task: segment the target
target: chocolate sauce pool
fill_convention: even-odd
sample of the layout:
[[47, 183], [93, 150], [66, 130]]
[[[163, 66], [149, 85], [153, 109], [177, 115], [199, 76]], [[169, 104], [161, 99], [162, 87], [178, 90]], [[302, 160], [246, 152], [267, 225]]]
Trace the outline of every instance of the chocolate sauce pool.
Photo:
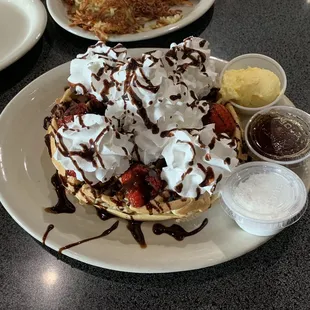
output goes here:
[[145, 240], [144, 235], [142, 231], [141, 226], [143, 222], [139, 221], [131, 220], [129, 222], [128, 220], [127, 229], [129, 230], [136, 241], [140, 246], [142, 248], [146, 248], [147, 246]]
[[76, 209], [74, 205], [69, 201], [66, 195], [65, 189], [57, 172], [52, 176], [51, 180], [52, 184], [53, 185], [57, 195], [58, 199], [57, 203], [52, 207], [45, 208], [45, 211], [49, 213], [57, 214], [64, 213], [74, 213]]

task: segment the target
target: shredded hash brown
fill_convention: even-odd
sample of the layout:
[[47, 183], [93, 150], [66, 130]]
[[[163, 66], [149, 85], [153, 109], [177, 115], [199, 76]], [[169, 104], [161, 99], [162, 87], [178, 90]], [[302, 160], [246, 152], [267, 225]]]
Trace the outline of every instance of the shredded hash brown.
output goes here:
[[78, 26], [86, 30], [94, 33], [101, 40], [105, 42], [110, 34], [124, 34], [141, 32], [147, 30], [144, 25], [150, 21], [154, 21], [150, 28], [157, 28], [174, 23], [182, 18], [182, 11], [179, 9], [173, 9], [172, 6], [187, 5], [193, 5], [189, 0], [63, 0], [66, 4], [68, 8], [68, 13], [70, 21], [70, 26]]

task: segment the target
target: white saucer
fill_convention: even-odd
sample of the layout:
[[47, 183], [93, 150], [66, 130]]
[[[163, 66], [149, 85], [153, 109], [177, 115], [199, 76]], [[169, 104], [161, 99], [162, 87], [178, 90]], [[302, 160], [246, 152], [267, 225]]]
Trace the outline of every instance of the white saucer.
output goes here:
[[46, 10], [40, 0], [0, 0], [0, 41], [2, 42], [0, 45], [0, 70], [5, 68], [20, 58], [30, 50], [38, 41], [42, 35], [46, 26], [47, 18]]
[[[154, 38], [162, 35], [170, 33], [186, 26], [193, 22], [199, 18], [210, 9], [213, 4], [215, 0], [192, 0], [193, 6], [189, 7], [182, 7], [183, 16], [184, 16], [181, 20], [173, 24], [163, 27], [139, 33], [131, 34], [109, 36], [108, 41], [115, 42], [126, 42], [142, 40]], [[77, 27], [70, 27], [65, 5], [62, 0], [46, 0], [47, 7], [50, 14], [57, 24], [66, 30], [78, 36], [89, 39], [98, 41], [98, 37], [92, 33], [81, 28]]]

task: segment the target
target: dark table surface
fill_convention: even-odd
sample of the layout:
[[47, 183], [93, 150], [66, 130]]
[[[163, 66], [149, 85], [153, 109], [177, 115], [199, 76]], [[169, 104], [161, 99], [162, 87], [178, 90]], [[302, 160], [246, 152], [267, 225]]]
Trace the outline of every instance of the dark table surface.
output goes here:
[[[172, 274], [145, 275], [141, 274], [127, 274], [98, 268], [78, 262], [64, 256], [57, 257], [53, 251], [43, 247], [14, 222], [0, 204], [0, 309], [197, 309], [310, 309], [310, 211], [296, 224], [282, 232], [260, 248], [242, 257], [218, 266], [194, 271]], [[288, 80], [287, 96], [299, 107], [310, 113], [310, 0], [217, 0], [214, 6], [206, 15], [185, 29], [161, 38], [142, 42], [135, 42], [125, 45], [129, 47], [168, 47], [171, 42], [180, 41], [185, 37], [191, 35], [202, 36], [210, 41], [213, 55], [225, 59], [230, 59], [240, 54], [251, 52], [263, 53], [272, 57], [280, 62], [286, 71]], [[72, 59], [77, 54], [85, 51], [92, 42], [74, 36], [61, 29], [49, 18], [47, 28], [40, 42], [19, 61], [0, 73], [0, 111], [25, 86], [40, 75], [56, 66]], [[42, 275], [48, 270], [56, 271], [58, 278], [54, 285], [48, 285], [43, 282]]]

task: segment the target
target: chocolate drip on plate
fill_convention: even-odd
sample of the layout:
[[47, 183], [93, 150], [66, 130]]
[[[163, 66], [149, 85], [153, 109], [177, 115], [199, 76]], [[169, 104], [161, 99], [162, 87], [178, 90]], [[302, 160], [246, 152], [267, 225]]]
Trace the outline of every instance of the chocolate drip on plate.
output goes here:
[[76, 209], [75, 207], [68, 199], [65, 192], [65, 187], [64, 187], [58, 174], [58, 172], [57, 172], [52, 176], [51, 181], [58, 197], [58, 199], [57, 203], [53, 207], [45, 208], [45, 211], [49, 213], [57, 214], [64, 213], [74, 213]]
[[190, 232], [188, 232], [183, 228], [179, 225], [175, 224], [169, 227], [165, 226], [162, 224], [157, 223], [153, 225], [153, 231], [155, 235], [167, 234], [174, 238], [175, 240], [180, 241], [184, 240], [184, 238], [195, 235], [196, 234], [200, 232], [208, 223], [208, 219], [206, 218], [199, 227]]
[[42, 238], [42, 242], [44, 246], [48, 235], [50, 231], [54, 229], [54, 226], [55, 225], [52, 224], [48, 225], [48, 226]]
[[58, 252], [61, 253], [65, 250], [81, 244], [89, 241], [101, 238], [106, 236], [113, 232], [118, 227], [119, 221], [116, 221], [110, 228], [106, 230], [101, 234], [97, 236], [85, 239], [82, 240], [77, 242], [73, 243], [70, 244], [60, 248]]
[[141, 226], [143, 222], [133, 220], [129, 220], [131, 221], [128, 221], [127, 228], [129, 230], [136, 241], [140, 246], [142, 248], [146, 248], [147, 246], [145, 240], [144, 235], [142, 231]]

